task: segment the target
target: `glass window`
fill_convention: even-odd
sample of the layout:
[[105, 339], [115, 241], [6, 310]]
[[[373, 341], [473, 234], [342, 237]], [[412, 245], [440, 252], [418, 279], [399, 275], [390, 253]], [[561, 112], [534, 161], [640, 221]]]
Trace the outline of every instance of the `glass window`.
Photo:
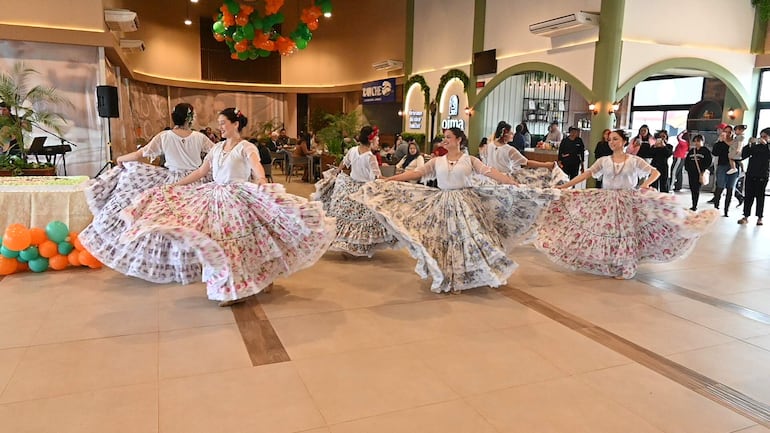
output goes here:
[[[636, 85], [634, 95], [633, 106], [683, 105], [696, 103], [702, 99], [704, 77], [679, 77], [681, 78], [659, 79], [644, 81]], [[770, 84], [768, 92], [770, 96]]]
[[[665, 125], [664, 129], [668, 132], [670, 138], [673, 138], [681, 132], [686, 129], [687, 122], [688, 112], [687, 110], [673, 110], [671, 111], [666, 111], [665, 116]], [[675, 139], [671, 141], [675, 144]]]
[[643, 125], [646, 124], [653, 133], [658, 130], [663, 129], [664, 111], [633, 111], [631, 114], [631, 122], [630, 127], [635, 130], [636, 130]]
[[758, 115], [758, 119], [756, 127], [756, 131], [760, 131], [765, 128], [770, 127], [770, 109], [760, 109]]
[[759, 94], [759, 102], [770, 102], [770, 70], [766, 70], [762, 72], [761, 86]]

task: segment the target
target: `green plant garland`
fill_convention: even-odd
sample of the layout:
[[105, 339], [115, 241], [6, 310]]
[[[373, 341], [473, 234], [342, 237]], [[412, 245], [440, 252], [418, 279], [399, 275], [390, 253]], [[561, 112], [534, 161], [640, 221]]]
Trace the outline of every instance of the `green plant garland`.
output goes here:
[[751, 0], [752, 5], [754, 6], [757, 12], [759, 17], [762, 22], [767, 22], [770, 18], [770, 0]]
[[437, 90], [436, 96], [437, 100], [434, 102], [439, 103], [438, 99], [440, 98], [444, 88], [449, 81], [454, 78], [457, 78], [461, 80], [463, 84], [463, 91], [467, 92], [468, 85], [470, 80], [467, 74], [461, 70], [455, 69], [451, 69], [441, 77]]
[[424, 98], [424, 103], [425, 107], [428, 107], [430, 102], [430, 89], [422, 75], [414, 75], [408, 79], [404, 86], [405, 95], [404, 96], [406, 100], [406, 94], [409, 90], [413, 84], [419, 84], [423, 92]]
[[287, 37], [276, 30], [276, 26], [283, 23], [285, 19], [284, 15], [280, 12], [285, 0], [265, 0], [264, 15], [262, 15], [251, 6], [241, 4], [233, 0], [225, 0], [212, 27], [213, 35], [216, 40], [227, 44], [231, 53], [231, 58], [242, 60], [255, 59], [259, 57], [268, 57], [272, 51], [276, 51], [283, 55], [289, 55], [299, 50], [305, 49], [312, 38], [312, 31], [317, 29], [319, 16], [332, 12], [331, 0], [313, 0], [313, 6], [303, 9], [299, 24], [293, 32]]

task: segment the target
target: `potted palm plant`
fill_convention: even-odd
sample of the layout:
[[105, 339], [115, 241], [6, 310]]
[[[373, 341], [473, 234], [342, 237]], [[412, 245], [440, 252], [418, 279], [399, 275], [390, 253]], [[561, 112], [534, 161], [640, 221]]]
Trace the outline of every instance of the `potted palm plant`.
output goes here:
[[32, 78], [38, 71], [25, 66], [23, 62], [17, 62], [10, 72], [0, 73], [0, 102], [8, 112], [0, 117], [0, 144], [2, 144], [2, 154], [0, 154], [0, 171], [5, 171], [4, 175], [55, 175], [55, 167], [47, 163], [29, 162], [27, 158], [27, 146], [33, 126], [41, 126], [52, 130], [61, 136], [61, 129], [65, 122], [64, 117], [59, 113], [52, 110], [58, 105], [72, 106], [71, 102], [59, 95], [55, 88], [38, 85], [32, 85]]

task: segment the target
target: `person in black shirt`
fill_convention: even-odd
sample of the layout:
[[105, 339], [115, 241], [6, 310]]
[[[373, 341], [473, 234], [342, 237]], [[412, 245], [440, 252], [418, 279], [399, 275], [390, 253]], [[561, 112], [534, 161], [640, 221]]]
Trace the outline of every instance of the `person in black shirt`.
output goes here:
[[766, 128], [761, 131], [759, 140], [755, 143], [750, 140], [749, 145], [744, 147], [741, 155], [743, 159], [749, 158], [748, 167], [745, 174], [744, 184], [745, 190], [743, 217], [737, 222], [740, 224], [747, 224], [751, 211], [752, 206], [755, 199], [757, 204], [756, 211], [757, 221], [757, 225], [762, 225], [765, 191], [770, 173], [770, 147], [767, 146], [770, 141], [770, 128]]
[[700, 134], [696, 134], [692, 139], [693, 147], [689, 149], [684, 162], [684, 168], [688, 175], [688, 182], [691, 193], [692, 201], [692, 205], [691, 210], [696, 212], [699, 199], [700, 190], [703, 183], [703, 173], [712, 165], [712, 155], [708, 148], [704, 146], [704, 137]]
[[[594, 153], [595, 161], [602, 157], [611, 156], [613, 152], [609, 145], [609, 138], [611, 131], [610, 129], [605, 129], [602, 134], [602, 140], [596, 143], [596, 147]], [[596, 181], [596, 188], [602, 188], [602, 182], [600, 179]]]
[[732, 129], [728, 124], [724, 129], [720, 138], [714, 145], [711, 153], [718, 158], [716, 166], [716, 187], [714, 193], [715, 198], [714, 205], [716, 209], [720, 208], [721, 193], [724, 189], [726, 194], [724, 212], [723, 216], [728, 218], [728, 211], [732, 196], [738, 177], [739, 173], [727, 174], [727, 171], [730, 170], [729, 153], [729, 146], [728, 141], [732, 140]]
[[568, 136], [563, 139], [559, 146], [557, 162], [562, 169], [571, 179], [577, 177], [583, 166], [585, 147], [583, 142], [579, 135], [580, 129], [573, 127], [569, 127], [568, 132]]
[[656, 134], [654, 143], [649, 149], [649, 154], [652, 159], [651, 164], [654, 167], [660, 172], [660, 177], [651, 185], [661, 192], [668, 193], [669, 191], [669, 167], [668, 160], [673, 154], [673, 146], [668, 143], [668, 132], [661, 130]]

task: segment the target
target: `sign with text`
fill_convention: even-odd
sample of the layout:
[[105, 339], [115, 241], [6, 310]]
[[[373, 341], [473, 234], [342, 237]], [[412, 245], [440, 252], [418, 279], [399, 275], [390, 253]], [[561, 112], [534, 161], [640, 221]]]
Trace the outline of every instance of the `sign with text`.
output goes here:
[[362, 90], [363, 103], [366, 104], [376, 103], [395, 102], [396, 82], [395, 78], [386, 79], [365, 83], [364, 82]]
[[418, 130], [422, 129], [422, 125], [424, 112], [421, 111], [409, 110], [408, 114], [409, 120], [409, 129], [413, 129]]

